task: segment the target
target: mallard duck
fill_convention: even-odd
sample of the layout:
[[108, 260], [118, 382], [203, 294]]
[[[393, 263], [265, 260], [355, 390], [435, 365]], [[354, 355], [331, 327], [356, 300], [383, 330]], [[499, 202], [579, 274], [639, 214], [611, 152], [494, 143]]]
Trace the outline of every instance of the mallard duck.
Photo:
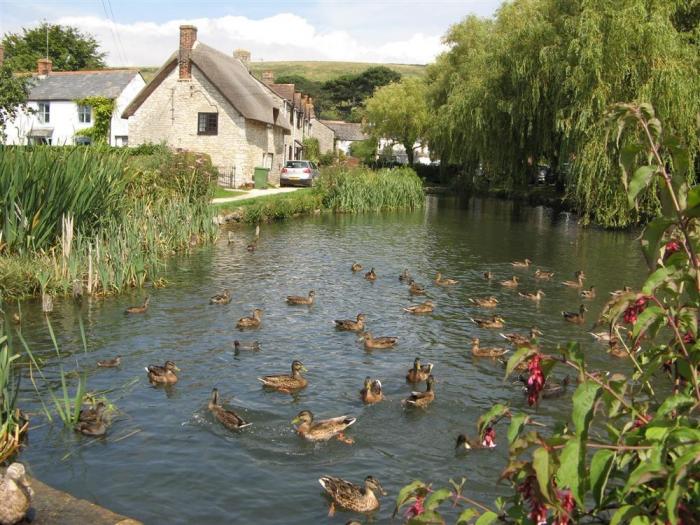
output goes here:
[[488, 329], [502, 328], [505, 324], [505, 320], [501, 316], [497, 315], [493, 315], [490, 319], [472, 318], [468, 318], [474, 323], [481, 328], [490, 328]]
[[358, 272], [362, 270], [363, 270], [363, 266], [361, 264], [357, 263], [353, 263], [351, 267], [351, 270], [354, 272]]
[[417, 305], [413, 305], [408, 307], [404, 307], [403, 310], [410, 313], [415, 314], [420, 314], [429, 313], [433, 312], [434, 308], [434, 303], [430, 300], [426, 300], [425, 302]]
[[468, 298], [471, 303], [483, 308], [496, 308], [499, 302], [496, 297], [492, 296], [487, 297], [479, 298]]
[[433, 376], [431, 373], [426, 380], [426, 391], [413, 391], [409, 397], [404, 400], [404, 405], [425, 408], [433, 402], [435, 398], [434, 385], [435, 381]]
[[101, 401], [92, 406], [85, 408], [81, 408], [81, 409], [78, 415], [78, 422], [93, 422], [103, 418], [104, 413], [106, 409], [106, 404]]
[[140, 306], [133, 306], [126, 308], [125, 313], [128, 314], [137, 314], [144, 313], [147, 311], [149, 304], [150, 300], [150, 296], [146, 296], [144, 303]]
[[458, 281], [454, 279], [446, 278], [442, 278], [442, 274], [439, 272], [437, 272], [434, 282], [438, 285], [441, 286], [449, 286], [458, 284]]
[[21, 324], [21, 317], [18, 312], [14, 312], [12, 316], [12, 320], [14, 324], [18, 325]]
[[97, 366], [100, 367], [110, 368], [111, 367], [119, 367], [121, 363], [121, 356], [119, 355], [114, 358], [102, 360], [97, 361]]
[[613, 291], [610, 292], [610, 295], [615, 298], [619, 297], [626, 293], [628, 293], [632, 291], [632, 287], [626, 286], [622, 289], [620, 289]]
[[381, 337], [373, 338], [371, 333], [368, 331], [361, 333], [361, 336], [364, 341], [364, 345], [365, 349], [376, 349], [391, 348], [397, 344], [398, 338], [396, 337]]
[[[517, 371], [522, 372], [529, 370], [529, 364], [528, 360], [523, 360], [518, 363], [513, 370], [513, 372]], [[505, 357], [497, 358], [497, 359], [503, 368], [507, 368], [508, 361]]]
[[246, 342], [242, 342], [238, 340], [234, 340], [233, 344], [236, 354], [242, 350], [258, 351], [262, 348], [258, 341]]
[[473, 356], [478, 357], [482, 357], [497, 358], [502, 356], [506, 354], [509, 350], [504, 348], [490, 347], [484, 348], [480, 346], [480, 342], [479, 338], [472, 338], [472, 347], [471, 352]]
[[213, 388], [211, 397], [208, 403], [208, 409], [212, 414], [222, 425], [231, 430], [238, 430], [249, 426], [252, 424], [247, 422], [233, 411], [222, 407], [219, 403], [219, 393], [217, 388]]
[[0, 508], [0, 523], [9, 524], [26, 523], [25, 518], [30, 509], [34, 492], [27, 477], [24, 465], [16, 462], [10, 465], [3, 474], [0, 474], [0, 500], [3, 504]]
[[364, 379], [364, 386], [360, 393], [362, 401], [366, 404], [373, 404], [383, 400], [384, 398], [381, 382], [378, 379], [372, 380], [369, 376]]
[[613, 337], [609, 342], [608, 353], [614, 357], [619, 358], [628, 358], [629, 354], [625, 346], [617, 337]]
[[306, 387], [308, 382], [301, 374], [302, 371], [308, 371], [299, 360], [294, 360], [291, 365], [291, 375], [268, 375], [257, 379], [262, 382], [264, 387], [272, 388], [284, 392], [288, 392]]
[[[540, 395], [544, 398], [555, 398], [560, 396], [565, 393], [570, 382], [568, 374], [561, 382], [558, 382], [552, 378], [546, 378], [545, 383]], [[518, 375], [518, 381], [523, 384], [523, 390], [527, 392], [528, 377], [524, 374]]]
[[292, 424], [297, 425], [296, 430], [300, 436], [309, 441], [327, 441], [333, 437], [348, 444], [352, 444], [353, 440], [344, 436], [343, 432], [350, 426], [355, 423], [356, 418], [347, 416], [342, 416], [323, 420], [315, 421], [312, 412], [308, 410], [303, 410], [292, 420]]
[[175, 372], [180, 370], [173, 361], [167, 360], [163, 366], [155, 365], [149, 365], [146, 369], [150, 383], [162, 383], [173, 384], [177, 382], [178, 378]]
[[246, 246], [246, 250], [251, 253], [256, 251], [257, 247], [257, 239], [254, 239], [253, 241]]
[[261, 324], [261, 315], [263, 310], [257, 308], [253, 310], [251, 317], [244, 317], [240, 318], [237, 322], [236, 327], [240, 329], [249, 328], [258, 328]]
[[345, 319], [343, 320], [335, 320], [334, 322], [337, 329], [345, 331], [364, 331], [366, 318], [365, 314], [359, 313], [357, 316], [356, 320]]
[[513, 261], [510, 263], [513, 267], [518, 268], [528, 268], [532, 261], [527, 258], [522, 261]]
[[519, 278], [515, 276], [514, 275], [511, 279], [507, 280], [500, 281], [501, 286], [513, 288], [518, 286], [519, 284]]
[[214, 304], [225, 305], [230, 303], [231, 299], [231, 295], [229, 289], [224, 289], [222, 293], [214, 294], [210, 299], [210, 304]]
[[286, 300], [288, 304], [293, 305], [313, 305], [315, 297], [315, 290], [310, 290], [307, 297], [303, 296], [287, 296]]
[[563, 311], [561, 312], [564, 319], [568, 322], [576, 324], [583, 324], [585, 320], [585, 312], [588, 311], [584, 304], [581, 304], [578, 312]]
[[465, 450], [489, 448], [495, 448], [497, 445], [495, 441], [495, 430], [491, 427], [487, 427], [484, 433], [484, 437], [481, 439], [470, 439], [464, 434], [459, 434], [457, 438], [455, 448], [458, 450]]
[[542, 270], [538, 268], [534, 273], [534, 275], [535, 279], [544, 280], [551, 280], [554, 276], [555, 272], [542, 271]]
[[539, 302], [544, 295], [545, 295], [543, 291], [538, 289], [536, 292], [518, 292], [518, 296], [534, 301]]
[[328, 495], [332, 500], [329, 510], [329, 516], [333, 516], [335, 511], [335, 505], [354, 512], [366, 513], [370, 513], [379, 509], [380, 505], [378, 495], [387, 495], [379, 483], [373, 476], [366, 476], [363, 487], [336, 477], [326, 476], [319, 478], [319, 482]]
[[602, 331], [598, 332], [589, 332], [590, 335], [598, 342], [609, 342], [611, 341], [613, 337], [609, 331]]
[[591, 286], [588, 290], [582, 290], [579, 295], [583, 298], [586, 299], [594, 299], [596, 296], [595, 286]]
[[493, 279], [494, 276], [492, 272], [491, 271], [487, 271], [483, 273], [483, 277], [487, 280], [489, 281]]
[[94, 408], [81, 410], [78, 421], [74, 427], [75, 431], [87, 436], [94, 437], [102, 436], [106, 433], [107, 425], [104, 419], [104, 412], [106, 408], [104, 403], [98, 403]]
[[585, 279], [585, 273], [581, 270], [575, 271], [575, 280], [573, 281], [569, 280], [560, 282], [562, 285], [573, 288], [583, 288], [583, 282]]
[[415, 281], [416, 280], [411, 279], [409, 282], [409, 293], [413, 295], [425, 295], [426, 291], [424, 287]]
[[365, 273], [364, 278], [367, 280], [371, 281], [375, 281], [377, 278], [374, 268], [371, 268], [369, 272]]
[[410, 274], [407, 268], [402, 271], [402, 272], [399, 276], [399, 281], [402, 282], [408, 282], [411, 278]]
[[517, 346], [522, 346], [530, 343], [534, 339], [538, 336], [544, 335], [537, 327], [530, 327], [529, 335], [525, 335], [516, 333], [510, 333], [506, 334], [500, 333], [499, 335], [513, 344]]
[[433, 368], [433, 364], [429, 363], [424, 365], [421, 364], [420, 358], [416, 357], [414, 361], [413, 367], [409, 369], [406, 377], [407, 381], [413, 383], [418, 383], [426, 380], [431, 374]]

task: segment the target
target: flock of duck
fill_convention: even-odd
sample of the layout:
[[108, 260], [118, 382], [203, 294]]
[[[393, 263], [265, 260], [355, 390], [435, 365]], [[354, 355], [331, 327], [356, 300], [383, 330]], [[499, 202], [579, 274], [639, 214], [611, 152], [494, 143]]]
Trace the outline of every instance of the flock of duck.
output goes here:
[[[333, 513], [336, 505], [347, 510], [363, 513], [374, 512], [379, 506], [379, 496], [386, 495], [379, 482], [369, 475], [361, 486], [339, 478], [324, 476], [318, 480], [331, 500], [329, 515]], [[314, 442], [336, 439], [352, 445], [352, 438], [345, 436], [345, 431], [356, 422], [356, 417], [342, 416], [318, 420], [310, 410], [302, 410], [291, 422], [300, 438]], [[425, 389], [412, 391], [403, 401], [404, 407], [426, 409], [436, 398], [432, 363], [423, 363], [417, 356], [406, 374], [406, 381], [414, 386], [425, 382]], [[293, 360], [289, 374], [272, 374], [258, 378], [264, 388], [291, 394], [306, 387], [308, 382], [302, 373], [307, 371], [302, 361]], [[359, 334], [366, 349], [383, 349], [395, 346], [399, 338], [386, 336], [376, 337], [366, 328], [366, 315], [359, 312], [354, 319], [334, 320], [335, 329]], [[94, 406], [81, 410], [74, 430], [88, 436], [100, 436], [106, 433], [108, 425], [105, 403], [98, 403]], [[218, 390], [213, 388], [207, 408], [215, 420], [228, 429], [237, 431], [252, 425], [236, 412], [221, 405]], [[162, 365], [146, 366], [147, 378], [153, 385], [177, 383], [180, 369], [169, 359]], [[471, 439], [461, 433], [455, 443], [458, 450], [496, 447], [494, 430], [489, 426], [482, 437]], [[360, 392], [360, 399], [366, 404], [380, 403], [384, 398], [381, 380], [367, 376]], [[473, 337], [471, 352], [474, 357], [497, 359], [506, 364], [505, 357], [510, 348], [481, 346], [479, 338]], [[537, 338], [543, 334], [537, 327], [532, 327], [528, 333], [500, 333], [513, 347], [537, 346]], [[561, 281], [561, 285], [577, 290], [581, 298], [587, 300], [595, 298], [595, 286], [584, 289], [585, 273], [579, 269], [574, 276], [574, 280]], [[541, 289], [534, 291], [519, 291], [520, 278], [515, 275], [509, 279], [498, 281], [501, 286], [518, 291], [518, 295], [526, 300], [539, 302], [545, 294]], [[235, 325], [240, 331], [259, 328], [262, 324], [263, 309], [255, 308], [249, 316], [240, 318]], [[414, 280], [406, 269], [398, 277], [412, 296], [423, 296], [427, 294], [426, 288]], [[506, 321], [499, 315], [495, 314], [484, 318], [469, 318], [476, 326], [486, 329], [502, 329]], [[561, 382], [547, 381], [542, 397], [554, 397], [564, 393], [568, 383], [568, 377]], [[497, 308], [500, 303], [495, 296], [471, 297], [469, 302], [476, 307], [486, 310]], [[415, 315], [425, 314], [434, 311], [435, 305], [430, 299], [405, 307], [403, 311]], [[584, 323], [587, 307], [582, 303], [577, 311], [562, 311], [564, 321], [580, 325]], [[290, 305], [312, 306], [316, 299], [316, 292], [312, 290], [305, 296], [286, 296], [286, 302]], [[233, 344], [236, 352], [260, 350], [258, 341], [247, 342], [236, 340]], [[211, 304], [226, 305], [231, 301], [230, 290], [225, 290], [209, 299]], [[443, 277], [439, 271], [433, 281], [439, 287], [451, 287], [460, 284], [457, 280]], [[143, 304], [125, 309], [127, 315], [143, 314], [148, 310], [150, 298], [146, 297]], [[121, 356], [97, 362], [97, 366], [107, 368], [121, 366]], [[551, 281], [555, 274], [538, 269], [533, 273], [536, 281]], [[533, 262], [528, 259], [511, 263], [514, 269], [527, 270]], [[370, 282], [379, 278], [372, 267], [363, 277]], [[350, 270], [355, 273], [364, 271], [362, 264], [354, 263]], [[495, 276], [489, 270], [482, 275], [486, 280], [493, 281]], [[518, 380], [526, 382], [526, 378], [521, 375]], [[604, 334], [591, 334], [602, 339]], [[518, 368], [524, 372], [527, 366]]]

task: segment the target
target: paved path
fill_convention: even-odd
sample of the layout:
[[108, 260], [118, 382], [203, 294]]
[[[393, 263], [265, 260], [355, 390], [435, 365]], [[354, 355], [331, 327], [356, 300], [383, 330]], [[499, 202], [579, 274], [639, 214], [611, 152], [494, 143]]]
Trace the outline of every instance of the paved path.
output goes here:
[[301, 188], [293, 187], [285, 187], [283, 188], [255, 189], [248, 191], [243, 195], [239, 195], [231, 197], [216, 198], [212, 199], [212, 204], [226, 203], [266, 196], [285, 193], [293, 192]]

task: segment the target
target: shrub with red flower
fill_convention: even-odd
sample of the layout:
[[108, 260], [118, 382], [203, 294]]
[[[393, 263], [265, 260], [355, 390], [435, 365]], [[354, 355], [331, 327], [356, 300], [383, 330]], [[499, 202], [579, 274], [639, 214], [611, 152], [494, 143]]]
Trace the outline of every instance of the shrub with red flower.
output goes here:
[[483, 439], [481, 443], [483, 447], [491, 448], [495, 448], [496, 446], [495, 438], [496, 436], [494, 428], [490, 426], [485, 429]]
[[415, 517], [421, 514], [425, 511], [423, 504], [426, 495], [417, 495], [415, 501], [409, 508], [405, 513], [405, 517], [410, 520], [410, 519]]
[[624, 320], [626, 323], [633, 324], [637, 321], [638, 316], [646, 309], [649, 299], [649, 297], [645, 296], [641, 296], [632, 304], [625, 310], [624, 315]]
[[563, 491], [558, 491], [557, 495], [562, 507], [552, 525], [569, 525], [572, 521], [571, 517], [575, 506], [575, 502], [571, 490], [567, 490]]
[[539, 491], [535, 488], [537, 485], [537, 480], [535, 475], [528, 475], [522, 483], [517, 486], [518, 491], [524, 500], [530, 504], [530, 509], [529, 518], [537, 525], [546, 525], [548, 512], [546, 507], [539, 498]]
[[540, 393], [544, 387], [545, 380], [541, 366], [541, 357], [539, 353], [532, 356], [528, 365], [529, 376], [526, 383], [528, 398], [528, 404], [531, 406], [538, 402]]
[[674, 253], [680, 252], [681, 248], [681, 244], [676, 240], [674, 239], [666, 243], [663, 258], [664, 261]]

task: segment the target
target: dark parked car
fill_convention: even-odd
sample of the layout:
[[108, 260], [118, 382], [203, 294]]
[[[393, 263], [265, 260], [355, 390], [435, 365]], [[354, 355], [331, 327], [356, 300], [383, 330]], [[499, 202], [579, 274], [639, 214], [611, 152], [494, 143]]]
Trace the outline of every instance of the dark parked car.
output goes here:
[[280, 186], [291, 186], [296, 185], [311, 186], [313, 182], [320, 174], [317, 165], [313, 162], [306, 160], [291, 160], [286, 162], [285, 167], [281, 169], [280, 180]]

